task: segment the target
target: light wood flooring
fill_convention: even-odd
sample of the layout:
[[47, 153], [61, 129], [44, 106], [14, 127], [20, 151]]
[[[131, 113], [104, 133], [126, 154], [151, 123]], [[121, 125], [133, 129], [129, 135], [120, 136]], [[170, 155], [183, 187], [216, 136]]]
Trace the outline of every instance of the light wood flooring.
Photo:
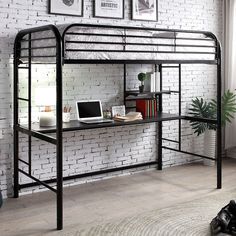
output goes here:
[[[154, 209], [158, 209], [170, 206], [174, 206], [175, 204], [203, 197], [213, 193], [220, 193], [234, 189], [236, 189], [236, 159], [225, 159], [223, 165], [223, 190], [216, 190], [216, 168], [204, 166], [201, 164], [193, 164], [168, 168], [162, 171], [152, 170], [121, 177], [117, 177], [106, 180], [99, 181], [71, 187], [64, 188], [64, 229], [68, 229], [76, 225], [85, 226], [140, 213]], [[43, 235], [49, 235], [54, 232], [55, 234], [56, 223], [55, 194], [48, 191], [22, 196], [17, 199], [12, 198], [5, 200], [4, 205], [0, 211], [0, 236], [20, 236]]]

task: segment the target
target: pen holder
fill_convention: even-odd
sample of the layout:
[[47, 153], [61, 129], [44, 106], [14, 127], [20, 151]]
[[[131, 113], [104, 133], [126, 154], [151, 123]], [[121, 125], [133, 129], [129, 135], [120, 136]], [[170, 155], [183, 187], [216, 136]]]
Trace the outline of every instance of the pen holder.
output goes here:
[[70, 122], [70, 112], [63, 112], [63, 122]]

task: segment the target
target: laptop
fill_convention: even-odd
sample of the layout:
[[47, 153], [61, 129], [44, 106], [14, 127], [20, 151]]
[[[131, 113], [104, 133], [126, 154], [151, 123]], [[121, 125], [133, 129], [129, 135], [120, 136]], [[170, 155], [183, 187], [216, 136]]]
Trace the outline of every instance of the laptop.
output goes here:
[[102, 105], [100, 100], [84, 100], [80, 101], [77, 101], [76, 104], [76, 108], [77, 112], [78, 120], [83, 123], [90, 124], [102, 123], [113, 122], [113, 120], [111, 119], [105, 119], [103, 118]]

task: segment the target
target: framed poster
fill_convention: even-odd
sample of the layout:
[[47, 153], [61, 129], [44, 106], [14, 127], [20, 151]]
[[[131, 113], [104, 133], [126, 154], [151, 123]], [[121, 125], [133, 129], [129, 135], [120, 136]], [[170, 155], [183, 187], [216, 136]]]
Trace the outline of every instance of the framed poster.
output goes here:
[[132, 19], [135, 20], [142, 20], [153, 21], [157, 21], [158, 19], [158, 0], [132, 0]]
[[83, 0], [49, 0], [49, 13], [52, 14], [70, 15], [77, 16], [83, 16]]
[[111, 18], [116, 18], [123, 19], [124, 17], [124, 0], [95, 0], [94, 3], [94, 17]]

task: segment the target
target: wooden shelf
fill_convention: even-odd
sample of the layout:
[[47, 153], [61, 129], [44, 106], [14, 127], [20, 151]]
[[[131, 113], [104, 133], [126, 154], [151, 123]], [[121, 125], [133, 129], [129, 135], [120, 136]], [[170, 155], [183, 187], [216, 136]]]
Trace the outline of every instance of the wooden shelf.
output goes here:
[[[152, 123], [164, 121], [174, 120], [178, 120], [182, 118], [184, 118], [183, 117], [176, 114], [163, 113], [159, 112], [157, 116], [158, 117], [145, 118], [142, 120], [133, 121], [127, 122], [121, 122], [115, 121], [111, 123], [90, 124], [88, 124], [82, 123], [77, 120], [72, 120], [68, 123], [63, 123], [63, 132], [81, 130], [93, 129], [111, 127], [121, 126], [130, 125], [134, 125], [146, 123]], [[55, 126], [49, 127], [41, 127], [40, 128], [39, 123], [33, 123], [32, 126], [32, 130], [43, 133], [52, 133], [56, 132], [56, 128]], [[21, 126], [22, 129], [28, 130], [25, 126]]]

